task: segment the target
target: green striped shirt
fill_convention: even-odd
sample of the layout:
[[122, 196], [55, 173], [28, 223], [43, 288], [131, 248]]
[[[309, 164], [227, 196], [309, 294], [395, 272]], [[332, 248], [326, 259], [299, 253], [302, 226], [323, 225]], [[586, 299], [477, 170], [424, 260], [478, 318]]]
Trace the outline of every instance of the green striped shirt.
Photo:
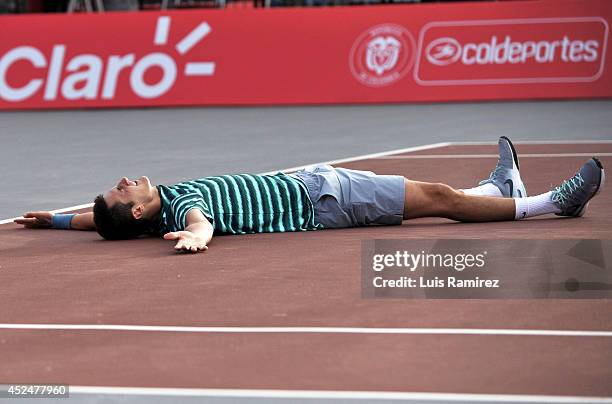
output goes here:
[[158, 185], [162, 205], [160, 214], [159, 233], [184, 230], [186, 226], [186, 216], [189, 210], [196, 208], [201, 210], [203, 214], [211, 223], [216, 233], [227, 234], [241, 234], [265, 232], [305, 231], [319, 228], [314, 221], [314, 209], [305, 186], [300, 180], [279, 172], [275, 175], [255, 175], [249, 174], [214, 176], [183, 182], [171, 186]]

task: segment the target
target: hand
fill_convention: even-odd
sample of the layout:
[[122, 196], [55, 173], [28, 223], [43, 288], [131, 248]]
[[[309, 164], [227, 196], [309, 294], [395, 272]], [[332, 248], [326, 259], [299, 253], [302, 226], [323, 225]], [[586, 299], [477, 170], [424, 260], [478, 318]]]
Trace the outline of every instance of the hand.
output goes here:
[[14, 220], [15, 223], [23, 225], [27, 228], [50, 228], [51, 226], [53, 214], [49, 212], [45, 211], [38, 211], [34, 212], [28, 212], [24, 214], [24, 218], [18, 218]]
[[183, 251], [195, 253], [206, 250], [208, 249], [204, 239], [200, 237], [189, 231], [180, 231], [176, 232], [169, 232], [164, 235], [164, 239], [169, 240], [178, 240], [178, 241], [174, 248], [179, 251]]

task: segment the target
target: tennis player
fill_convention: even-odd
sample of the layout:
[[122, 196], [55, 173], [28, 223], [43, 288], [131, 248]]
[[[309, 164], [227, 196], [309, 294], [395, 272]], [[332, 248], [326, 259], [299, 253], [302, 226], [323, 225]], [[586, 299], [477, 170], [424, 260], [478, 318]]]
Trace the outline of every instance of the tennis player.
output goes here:
[[62, 229], [95, 230], [107, 240], [129, 239], [144, 235], [162, 236], [168, 240], [176, 240], [175, 249], [194, 253], [205, 250], [215, 234], [242, 234], [268, 232], [301, 231], [374, 225], [399, 225], [404, 220], [423, 217], [441, 217], [464, 222], [519, 220], [545, 214], [578, 217], [584, 214], [591, 199], [599, 192], [604, 182], [604, 170], [599, 160], [593, 158], [586, 162], [574, 176], [549, 192], [529, 198], [520, 175], [518, 156], [509, 138], [501, 137], [499, 141], [499, 160], [489, 177], [473, 188], [456, 190], [445, 184], [420, 182], [394, 175], [377, 175], [371, 172], [336, 168], [326, 165], [314, 165], [291, 174], [259, 175], [248, 174], [215, 176], [183, 182], [173, 185], [153, 185], [147, 177], [131, 180], [125, 177], [106, 193], [95, 198], [93, 212], [78, 214], [52, 214], [48, 212], [29, 212], [14, 221], [29, 228], [52, 227]]

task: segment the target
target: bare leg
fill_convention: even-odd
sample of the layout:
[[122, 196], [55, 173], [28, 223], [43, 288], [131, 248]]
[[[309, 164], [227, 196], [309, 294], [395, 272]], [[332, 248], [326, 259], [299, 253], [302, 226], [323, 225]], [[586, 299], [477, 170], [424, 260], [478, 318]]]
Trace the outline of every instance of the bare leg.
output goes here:
[[413, 181], [405, 179], [404, 220], [422, 217], [442, 217], [454, 220], [468, 222], [478, 222], [512, 220], [515, 218], [515, 201], [511, 198], [505, 198], [467, 195], [444, 184]]

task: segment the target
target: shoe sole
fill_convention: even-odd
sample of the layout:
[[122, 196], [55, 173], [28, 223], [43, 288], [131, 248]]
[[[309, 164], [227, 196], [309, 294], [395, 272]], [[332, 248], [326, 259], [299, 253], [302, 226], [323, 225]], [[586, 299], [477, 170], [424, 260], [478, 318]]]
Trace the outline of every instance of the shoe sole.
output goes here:
[[601, 170], [601, 177], [596, 191], [583, 206], [577, 214], [576, 217], [582, 217], [585, 213], [591, 200], [599, 193], [603, 186], [605, 181], [605, 171], [601, 163], [598, 159], [594, 158], [593, 159]]

